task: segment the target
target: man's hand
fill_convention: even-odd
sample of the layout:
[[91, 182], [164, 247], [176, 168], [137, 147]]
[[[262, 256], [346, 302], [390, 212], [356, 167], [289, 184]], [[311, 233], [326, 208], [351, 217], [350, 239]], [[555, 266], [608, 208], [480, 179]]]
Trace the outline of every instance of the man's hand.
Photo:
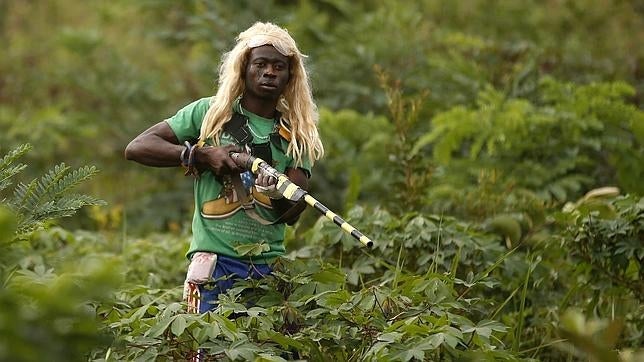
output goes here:
[[272, 199], [279, 199], [284, 196], [278, 191], [276, 187], [277, 183], [277, 179], [264, 171], [265, 170], [261, 169], [255, 180], [255, 187], [258, 191]]
[[243, 171], [234, 161], [230, 156], [230, 152], [241, 152], [244, 150], [239, 146], [231, 144], [229, 145], [219, 147], [209, 146], [199, 147], [196, 151], [196, 161], [199, 169], [203, 170], [206, 169], [210, 169], [215, 175], [220, 176], [226, 174], [233, 174], [243, 172]]

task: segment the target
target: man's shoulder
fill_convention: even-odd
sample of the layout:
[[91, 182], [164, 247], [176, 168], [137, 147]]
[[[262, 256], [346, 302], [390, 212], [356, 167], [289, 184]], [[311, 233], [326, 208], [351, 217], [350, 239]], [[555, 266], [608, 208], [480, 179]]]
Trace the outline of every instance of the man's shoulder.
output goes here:
[[189, 104], [188, 103], [188, 107], [191, 106], [196, 108], [203, 109], [207, 110], [209, 108], [213, 98], [213, 96], [209, 96], [207, 97], [203, 97], [196, 100]]
[[205, 115], [209, 108], [212, 97], [204, 97], [193, 101], [187, 104], [177, 112], [177, 113], [173, 118], [183, 119], [190, 121], [194, 121], [197, 119], [201, 120], [201, 118]]
[[165, 120], [180, 141], [193, 139], [199, 136], [200, 129], [203, 119], [209, 108], [212, 97], [204, 97], [193, 101], [183, 107], [175, 115]]

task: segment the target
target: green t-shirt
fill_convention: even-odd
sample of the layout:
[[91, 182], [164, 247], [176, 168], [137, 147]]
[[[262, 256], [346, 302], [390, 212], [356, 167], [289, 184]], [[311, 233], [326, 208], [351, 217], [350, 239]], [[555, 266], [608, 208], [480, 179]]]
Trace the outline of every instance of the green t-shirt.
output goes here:
[[[192, 225], [193, 238], [187, 254], [189, 258], [194, 252], [201, 251], [212, 252], [229, 257], [248, 260], [258, 263], [267, 263], [286, 252], [283, 243], [285, 228], [285, 224], [263, 225], [247, 215], [242, 209], [227, 218], [219, 219], [210, 218], [202, 212], [203, 203], [221, 198], [222, 185], [211, 171], [204, 171], [194, 182], [194, 190], [195, 210]], [[188, 140], [192, 141], [199, 138], [202, 121], [209, 107], [211, 96], [196, 101], [184, 107], [166, 121], [172, 129], [180, 143]], [[275, 129], [275, 120], [261, 117], [242, 109], [241, 113], [248, 117], [248, 123], [253, 139], [253, 143], [270, 143], [274, 168], [281, 172], [290, 167], [295, 167], [295, 161], [269, 141], [269, 136]], [[252, 243], [266, 243], [271, 249], [264, 252], [259, 256], [250, 257], [238, 255], [234, 246]], [[256, 203], [256, 212], [269, 221], [276, 220], [280, 216]], [[220, 138], [220, 145], [235, 143], [234, 139], [228, 134], [224, 132]], [[303, 165], [297, 166], [310, 172], [311, 167], [306, 157]], [[286, 141], [282, 139], [282, 149], [286, 150], [287, 145]], [[236, 102], [234, 109], [240, 110], [241, 106]]]

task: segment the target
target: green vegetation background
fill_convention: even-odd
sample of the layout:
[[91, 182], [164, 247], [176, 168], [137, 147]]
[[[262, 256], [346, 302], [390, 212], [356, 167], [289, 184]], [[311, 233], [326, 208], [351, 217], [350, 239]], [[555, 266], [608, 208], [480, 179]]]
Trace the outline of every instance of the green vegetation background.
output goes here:
[[[0, 155], [8, 155], [0, 165], [0, 226], [1, 256], [0, 360], [86, 360], [181, 359], [202, 345], [219, 359], [400, 360], [529, 359], [546, 360], [636, 360], [643, 341], [644, 185], [644, 7], [638, 1], [612, 0], [566, 1], [393, 1], [302, 0], [298, 1], [57, 1], [0, 1]], [[220, 310], [206, 317], [187, 315], [179, 303], [192, 210], [191, 181], [177, 169], [150, 169], [123, 160], [123, 148], [134, 136], [196, 98], [213, 94], [220, 55], [232, 46], [235, 35], [259, 19], [286, 26], [305, 54], [321, 116], [320, 127], [327, 154], [314, 168], [312, 194], [377, 242], [369, 252], [310, 210], [287, 236], [288, 258], [274, 279], [240, 286], [223, 298]], [[255, 290], [261, 301], [251, 308], [244, 304]]]

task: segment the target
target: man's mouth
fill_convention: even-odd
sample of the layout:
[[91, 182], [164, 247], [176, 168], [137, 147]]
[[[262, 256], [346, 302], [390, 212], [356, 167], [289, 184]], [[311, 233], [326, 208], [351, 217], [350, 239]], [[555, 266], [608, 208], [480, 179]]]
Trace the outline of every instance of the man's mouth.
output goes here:
[[260, 83], [260, 87], [270, 89], [275, 89], [278, 87], [275, 84], [271, 83]]

